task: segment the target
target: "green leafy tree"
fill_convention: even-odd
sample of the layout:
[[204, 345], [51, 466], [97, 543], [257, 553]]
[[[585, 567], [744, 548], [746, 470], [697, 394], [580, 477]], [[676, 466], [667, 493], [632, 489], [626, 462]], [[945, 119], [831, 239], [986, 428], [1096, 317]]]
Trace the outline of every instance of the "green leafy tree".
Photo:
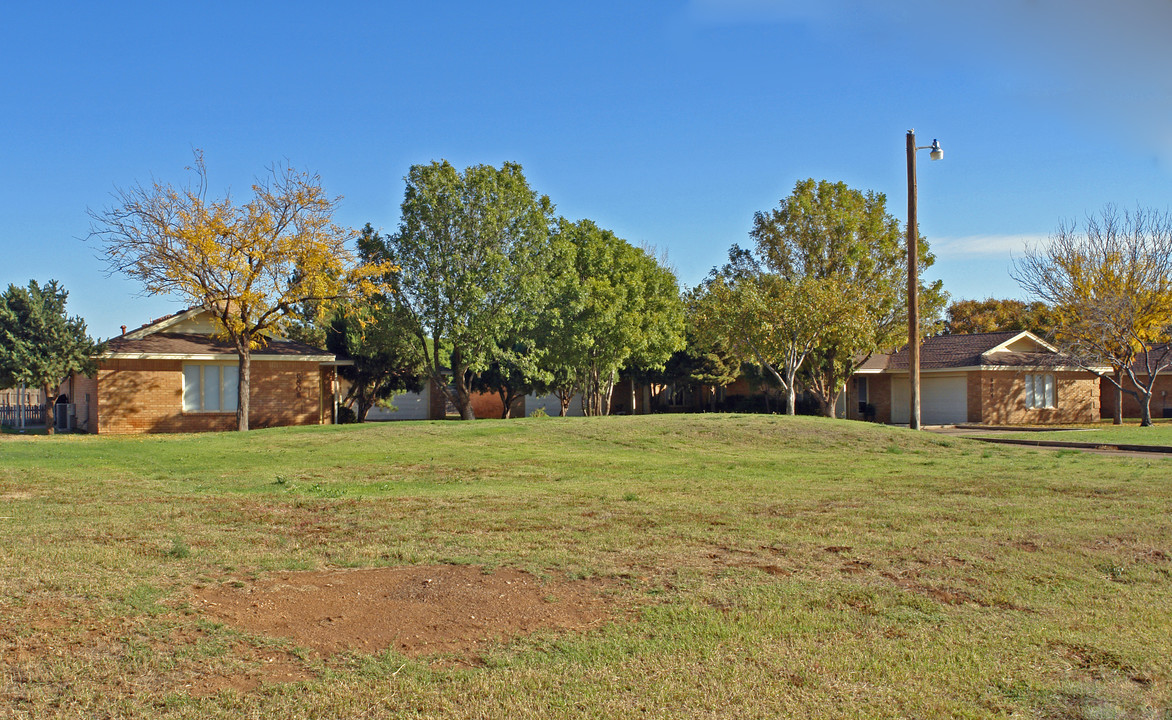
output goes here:
[[513, 409], [517, 401], [526, 395], [544, 386], [545, 381], [552, 378], [541, 366], [542, 351], [534, 346], [532, 338], [515, 337], [499, 345], [493, 358], [486, 369], [477, 374], [472, 383], [473, 389], [479, 392], [490, 392], [498, 394], [502, 403], [502, 420], [512, 417]]
[[[713, 391], [735, 382], [740, 376], [741, 359], [728, 347], [724, 338], [708, 336], [701, 332], [692, 313], [693, 298], [701, 292], [701, 288], [693, 288], [683, 294], [686, 320], [685, 333], [685, 347], [672, 354], [661, 371], [644, 371], [642, 379], [646, 382], [654, 382], [692, 389], [709, 386]], [[709, 408], [715, 411], [716, 393], [711, 392]]]
[[[400, 270], [393, 276], [394, 302], [404, 309], [411, 321], [428, 374], [466, 420], [474, 419], [471, 403], [474, 377], [487, 369], [510, 334], [532, 327], [543, 303], [542, 290], [547, 269], [544, 258], [553, 208], [547, 196], [538, 196], [526, 182], [520, 164], [506, 163], [500, 168], [480, 164], [460, 171], [444, 161], [412, 166], [407, 174], [400, 229], [393, 236], [367, 238], [363, 252], [395, 264]], [[450, 360], [451, 388], [446, 378]]]
[[427, 377], [422, 355], [416, 343], [409, 316], [392, 303], [373, 303], [336, 308], [325, 333], [325, 344], [329, 351], [352, 361], [354, 365], [343, 365], [338, 368], [339, 375], [350, 383], [344, 402], [354, 405], [357, 422], [365, 422], [370, 409], [397, 392], [421, 390]]
[[[887, 213], [883, 193], [857, 191], [843, 184], [810, 179], [797, 182], [793, 192], [770, 212], [757, 212], [750, 235], [756, 242], [754, 254], [763, 270], [790, 282], [817, 281], [821, 293], [842, 298], [851, 305], [848, 311], [836, 314], [836, 321], [819, 339], [801, 371], [824, 414], [833, 418], [835, 405], [848, 377], [874, 352], [897, 347], [906, 341], [907, 301], [906, 295], [907, 277], [905, 236], [898, 220]], [[934, 332], [947, 297], [939, 280], [929, 286], [920, 285], [921, 336]], [[920, 274], [934, 263], [934, 259], [921, 233], [918, 246]]]
[[78, 316], [67, 316], [66, 310], [67, 293], [54, 279], [42, 286], [32, 279], [27, 288], [10, 285], [0, 298], [0, 388], [20, 386], [42, 388], [45, 399], [45, 416], [51, 424], [49, 409], [56, 397], [55, 391], [63, 379], [73, 373], [94, 374], [93, 358], [99, 348], [87, 333], [85, 321]]
[[611, 397], [620, 370], [625, 367], [662, 368], [673, 352], [684, 346], [683, 308], [675, 275], [646, 251], [635, 247], [589, 220], [571, 222], [561, 218], [555, 232], [555, 254], [565, 260], [551, 280], [555, 313], [543, 325], [542, 345], [547, 349], [546, 367], [554, 378], [550, 383], [561, 399], [574, 387], [583, 393], [584, 412], [589, 415], [608, 415]]
[[1007, 331], [1029, 331], [1042, 337], [1053, 337], [1059, 316], [1048, 304], [1039, 301], [1027, 302], [1014, 299], [987, 298], [983, 300], [974, 299], [955, 301], [949, 305], [943, 330], [944, 334], [968, 334]]
[[730, 252], [730, 262], [722, 269], [714, 272], [690, 299], [689, 313], [700, 334], [709, 342], [726, 344], [742, 362], [756, 363], [786, 391], [788, 414], [794, 414], [798, 372], [820, 343], [844, 322], [844, 316], [857, 311], [854, 299], [839, 292], [842, 281], [837, 276], [821, 277], [795, 275], [792, 279], [763, 269], [761, 261], [749, 252], [735, 246]]

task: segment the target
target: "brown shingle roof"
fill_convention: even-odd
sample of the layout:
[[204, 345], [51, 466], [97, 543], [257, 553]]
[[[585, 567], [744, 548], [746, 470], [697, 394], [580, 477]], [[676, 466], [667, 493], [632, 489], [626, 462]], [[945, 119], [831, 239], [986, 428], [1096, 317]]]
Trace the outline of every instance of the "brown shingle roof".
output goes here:
[[[927, 338], [921, 343], [920, 358], [920, 368], [925, 369], [938, 369], [982, 365], [981, 359], [983, 354], [1021, 333], [1015, 331], [961, 335], [943, 335]], [[888, 369], [908, 369], [908, 352], [905, 346], [889, 358]]]
[[[999, 332], [958, 335], [941, 335], [925, 339], [921, 345], [920, 362], [921, 369], [944, 369], [981, 366], [1026, 367], [1060, 367], [1077, 365], [1071, 358], [1049, 351], [1035, 352], [989, 352], [998, 346], [1021, 334], [1019, 330]], [[886, 370], [906, 370], [908, 366], [908, 353], [906, 345], [888, 358]]]
[[[1153, 346], [1151, 352], [1147, 353], [1140, 353], [1133, 362], [1131, 367], [1137, 375], [1144, 375], [1148, 372], [1149, 364], [1153, 368], [1166, 368], [1167, 364], [1172, 360], [1172, 344], [1161, 344]], [[1157, 372], [1166, 372], [1166, 370], [1157, 370]]]
[[[130, 339], [123, 337], [112, 338], [107, 344], [107, 352], [111, 354], [206, 355], [236, 354], [236, 350], [231, 342], [213, 336], [182, 333], [164, 333], [152, 333], [140, 339]], [[293, 341], [271, 341], [265, 347], [252, 350], [253, 357], [333, 356], [333, 354], [321, 349]]]

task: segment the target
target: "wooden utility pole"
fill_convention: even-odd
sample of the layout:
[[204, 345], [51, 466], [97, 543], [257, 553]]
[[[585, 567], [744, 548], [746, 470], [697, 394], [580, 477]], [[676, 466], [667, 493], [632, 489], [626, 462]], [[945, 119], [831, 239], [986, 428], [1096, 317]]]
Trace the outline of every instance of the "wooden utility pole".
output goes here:
[[907, 132], [908, 204], [907, 239], [908, 269], [908, 288], [907, 292], [908, 314], [909, 409], [909, 427], [914, 430], [919, 430], [921, 426], [920, 419], [920, 362], [918, 288], [918, 270], [917, 183], [915, 132], [913, 128]]

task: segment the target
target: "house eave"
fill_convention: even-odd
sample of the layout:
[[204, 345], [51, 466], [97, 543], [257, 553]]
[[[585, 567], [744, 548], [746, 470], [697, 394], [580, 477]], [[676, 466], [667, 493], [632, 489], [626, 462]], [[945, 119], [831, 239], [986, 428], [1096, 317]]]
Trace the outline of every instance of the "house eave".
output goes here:
[[[927, 374], [954, 373], [980, 371], [1009, 372], [1033, 371], [1066, 372], [1088, 372], [1094, 374], [1101, 374], [1110, 371], [1110, 368], [1089, 368], [1077, 366], [1015, 365], [976, 365], [941, 368], [920, 368], [920, 374]], [[900, 369], [886, 369], [879, 372], [897, 375], [907, 375], [910, 371], [906, 368]]]
[[[205, 353], [188, 354], [178, 353], [107, 353], [96, 356], [97, 360], [167, 360], [210, 361], [239, 360], [239, 355], [235, 353], [221, 353], [217, 354]], [[324, 364], [335, 362], [335, 357], [331, 355], [273, 355], [254, 353], [251, 356], [254, 361], [273, 362], [302, 362]]]

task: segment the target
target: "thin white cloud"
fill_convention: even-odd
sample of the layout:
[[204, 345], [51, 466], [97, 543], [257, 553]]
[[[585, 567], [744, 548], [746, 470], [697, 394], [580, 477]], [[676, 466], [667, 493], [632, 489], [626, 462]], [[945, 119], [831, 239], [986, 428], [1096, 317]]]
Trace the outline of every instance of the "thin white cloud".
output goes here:
[[928, 238], [932, 252], [940, 259], [953, 259], [967, 257], [992, 257], [999, 256], [1007, 258], [1011, 255], [1020, 255], [1028, 248], [1047, 241], [1048, 235], [1028, 234], [1012, 234], [1008, 235], [977, 235], [954, 238]]

